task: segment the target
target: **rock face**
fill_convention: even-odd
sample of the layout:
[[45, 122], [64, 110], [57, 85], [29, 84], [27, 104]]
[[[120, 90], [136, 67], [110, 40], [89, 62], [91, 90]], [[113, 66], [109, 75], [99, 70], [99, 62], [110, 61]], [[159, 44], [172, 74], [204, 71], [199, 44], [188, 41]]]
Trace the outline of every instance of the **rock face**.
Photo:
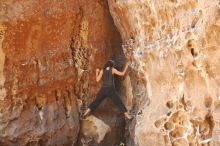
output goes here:
[[220, 49], [220, 43], [219, 39], [220, 35], [220, 5], [219, 0], [159, 0], [155, 1], [151, 0], [108, 0], [111, 14], [124, 42], [124, 49], [126, 52], [129, 47], [133, 49], [133, 58], [132, 71], [130, 73], [134, 107], [136, 113], [136, 117], [133, 121], [130, 126], [130, 140], [127, 141], [127, 145], [134, 146], [134, 145], [143, 146], [160, 146], [164, 145], [181, 146], [210, 145], [215, 146], [220, 145], [220, 126], [219, 119], [220, 115], [219, 102], [220, 104], [219, 76], [218, 72], [220, 67], [219, 57]]
[[[68, 146], [72, 145], [79, 146], [115, 146], [122, 142], [126, 141], [126, 146], [204, 146], [208, 145], [215, 146], [220, 146], [220, 90], [219, 86], [220, 52], [220, 0], [75, 0], [67, 0], [63, 1], [55, 0], [0, 0], [0, 145], [5, 146], [29, 145], [44, 146]], [[93, 114], [84, 120], [79, 121], [79, 114], [94, 100], [101, 83], [95, 83], [95, 68], [102, 68], [107, 59], [112, 57], [116, 62], [116, 68], [121, 70], [125, 62], [125, 54], [133, 52], [131, 68], [125, 77], [116, 79], [116, 86], [127, 108], [136, 115], [131, 122], [125, 122], [123, 116], [115, 106], [111, 100], [107, 98]]]
[[[115, 52], [120, 51], [120, 36], [115, 27], [109, 12], [107, 1], [97, 0], [68, 0], [64, 1], [54, 0], [45, 1], [23, 0], [18, 1], [14, 0], [1, 0], [0, 5], [0, 145], [6, 146], [21, 145], [72, 145], [77, 142], [80, 127], [79, 116], [79, 111], [77, 105], [77, 101], [81, 101], [84, 107], [93, 100], [100, 84], [95, 83], [95, 67], [102, 67], [107, 59]], [[105, 119], [110, 121], [109, 126], [113, 126], [113, 133], [107, 136], [107, 141], [114, 143], [118, 138], [114, 141], [111, 135], [118, 137], [116, 133], [120, 128], [114, 130], [114, 127], [123, 127], [123, 119], [118, 118], [116, 114], [111, 116], [106, 116]], [[109, 107], [106, 111], [114, 111], [115, 108]], [[101, 112], [100, 118], [104, 117], [104, 112]], [[115, 113], [120, 113], [116, 109]], [[100, 113], [99, 109], [96, 114]], [[117, 122], [117, 119], [122, 122]]]
[[[98, 144], [104, 139], [105, 135], [111, 131], [111, 128], [101, 120], [97, 118], [94, 116], [89, 116], [84, 120], [82, 121], [81, 128], [81, 132], [84, 138], [80, 139], [83, 146], [89, 145], [90, 142]], [[94, 136], [94, 140], [93, 138]]]

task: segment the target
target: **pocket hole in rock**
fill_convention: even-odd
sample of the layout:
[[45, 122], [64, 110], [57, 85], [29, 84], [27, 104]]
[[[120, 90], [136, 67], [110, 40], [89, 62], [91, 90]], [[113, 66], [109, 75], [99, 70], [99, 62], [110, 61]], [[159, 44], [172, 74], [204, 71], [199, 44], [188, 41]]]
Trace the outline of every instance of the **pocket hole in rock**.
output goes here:
[[206, 108], [211, 108], [213, 100], [210, 96], [206, 97], [204, 99], [204, 104]]
[[171, 107], [172, 109], [174, 105], [173, 101], [168, 101], [166, 104], [167, 107], [171, 109]]

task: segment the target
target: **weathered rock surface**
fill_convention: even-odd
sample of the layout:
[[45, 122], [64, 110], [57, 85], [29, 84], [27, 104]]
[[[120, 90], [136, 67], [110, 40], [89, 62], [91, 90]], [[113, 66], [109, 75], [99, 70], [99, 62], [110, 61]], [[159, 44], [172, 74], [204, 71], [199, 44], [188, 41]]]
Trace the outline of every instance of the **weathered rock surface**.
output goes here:
[[130, 126], [130, 137], [132, 140], [127, 140], [127, 145], [134, 146], [134, 145], [143, 146], [160, 146], [165, 145], [182, 146], [209, 145], [216, 146], [220, 145], [220, 122], [219, 124], [220, 112], [219, 106], [220, 98], [219, 82], [220, 56], [220, 43], [219, 39], [220, 35], [220, 4], [219, 0], [126, 0], [108, 0], [111, 14], [124, 42], [124, 51], [129, 47], [133, 48], [133, 60], [131, 76], [133, 98], [133, 102], [136, 112], [136, 118]]
[[[36, 1], [32, 0], [0, 0], [0, 146], [29, 145], [44, 146], [48, 145], [105, 146], [114, 146], [122, 141], [126, 140], [126, 146], [184, 146], [207, 145], [216, 146], [220, 145], [220, 92], [219, 88], [220, 50], [220, 0], [107, 0], [68, 0], [64, 1], [52, 0], [47, 1], [43, 0]], [[105, 61], [111, 57], [116, 61], [116, 68], [122, 69], [125, 62], [124, 54], [132, 50], [133, 50], [132, 64], [128, 74], [123, 78], [117, 78], [117, 88], [127, 108], [134, 112], [136, 116], [131, 122], [125, 123], [123, 116], [115, 106], [111, 100], [107, 98], [93, 114], [85, 120], [79, 122], [79, 115], [95, 97], [100, 85], [95, 82], [95, 67], [103, 67]], [[123, 51], [121, 47], [121, 36], [123, 43]]]
[[[67, 1], [51, 0], [47, 1], [43, 0], [38, 1], [32, 0], [1, 0], [0, 3], [0, 145], [6, 146], [21, 145], [40, 145], [44, 146], [49, 145], [72, 145], [77, 142], [80, 127], [79, 118], [79, 111], [77, 107], [77, 101], [81, 101], [84, 107], [92, 101], [100, 85], [95, 82], [95, 67], [102, 67], [104, 63], [114, 52], [118, 50], [120, 43], [120, 36], [115, 27], [109, 12], [107, 1], [99, 0], [65, 0]], [[122, 127], [123, 119], [119, 118], [115, 113], [119, 113], [115, 108], [109, 107], [104, 111], [102, 111], [99, 118], [104, 118], [113, 130], [106, 140], [111, 145], [115, 144], [118, 139], [117, 131], [121, 128], [115, 129], [115, 127]], [[115, 110], [110, 117], [106, 111], [110, 112]], [[101, 111], [97, 110], [98, 115]], [[117, 122], [118, 118], [121, 122]]]
[[81, 127], [81, 132], [82, 136], [80, 140], [83, 144], [83, 146], [87, 146], [90, 145], [91, 142], [94, 143], [98, 144], [104, 139], [105, 135], [111, 131], [111, 128], [105, 123], [101, 120], [97, 118], [94, 116], [89, 116], [84, 120], [82, 120]]

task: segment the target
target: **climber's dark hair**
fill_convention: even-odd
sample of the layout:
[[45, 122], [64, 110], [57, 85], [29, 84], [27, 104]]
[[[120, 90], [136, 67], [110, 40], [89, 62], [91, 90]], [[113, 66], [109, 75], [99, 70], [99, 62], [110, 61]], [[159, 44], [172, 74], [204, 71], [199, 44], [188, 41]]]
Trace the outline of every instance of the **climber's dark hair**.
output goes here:
[[115, 62], [112, 60], [108, 60], [105, 65], [104, 68], [105, 69], [108, 67], [112, 68], [113, 66], [114, 68]]

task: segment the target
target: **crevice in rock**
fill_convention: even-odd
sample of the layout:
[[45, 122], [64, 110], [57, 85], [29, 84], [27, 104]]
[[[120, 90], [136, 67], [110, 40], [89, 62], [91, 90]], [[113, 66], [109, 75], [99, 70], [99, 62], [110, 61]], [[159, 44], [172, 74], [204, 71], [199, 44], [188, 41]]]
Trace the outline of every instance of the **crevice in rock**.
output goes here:
[[[74, 145], [79, 146], [111, 146], [115, 146], [121, 143], [125, 143], [125, 125], [126, 125], [123, 113], [119, 112], [119, 110], [110, 99], [106, 98], [100, 106], [87, 119], [80, 122], [80, 130], [77, 143]], [[88, 44], [88, 29], [89, 25], [87, 19], [84, 15], [84, 8], [80, 8], [81, 12], [82, 11], [79, 19], [80, 21], [79, 30], [74, 30], [73, 34], [71, 41], [70, 48], [72, 52], [73, 65], [73, 69], [75, 70], [77, 78], [75, 85], [74, 93], [77, 98], [78, 106], [80, 115], [87, 107], [92, 100], [90, 96], [89, 89], [91, 88], [91, 84], [89, 81], [91, 74], [95, 69], [92, 66], [90, 61], [91, 57], [90, 55], [93, 50], [89, 49], [90, 47]], [[110, 18], [109, 19], [108, 25], [112, 25], [113, 32], [116, 32], [116, 36], [118, 40], [114, 41], [109, 41], [104, 44], [112, 50], [105, 51], [105, 55], [103, 57], [104, 62], [100, 65], [103, 66], [108, 59], [114, 60], [116, 65], [115, 67], [119, 70], [123, 70], [125, 63], [125, 56], [123, 51], [121, 47], [121, 38], [119, 33], [114, 25], [113, 21], [108, 10], [108, 5], [106, 1], [104, 2], [99, 1], [99, 4], [104, 6], [108, 14], [105, 16]], [[125, 87], [123, 87], [123, 82], [125, 78], [121, 77], [115, 77], [116, 88], [121, 97], [123, 101], [126, 101], [125, 92]], [[100, 64], [97, 60], [93, 60], [98, 64]], [[110, 127], [109, 131], [106, 127]], [[97, 126], [96, 123], [101, 123]], [[94, 96], [97, 94], [96, 92]]]

